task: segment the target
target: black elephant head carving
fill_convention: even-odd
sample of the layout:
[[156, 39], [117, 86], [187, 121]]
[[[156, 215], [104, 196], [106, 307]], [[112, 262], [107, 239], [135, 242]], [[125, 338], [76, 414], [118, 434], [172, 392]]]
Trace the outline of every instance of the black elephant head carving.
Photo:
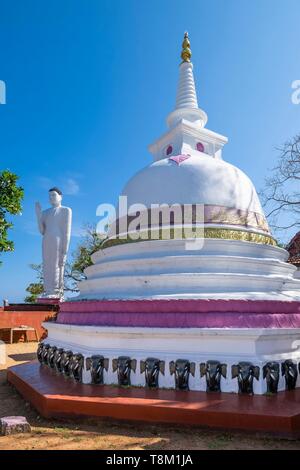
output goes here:
[[201, 377], [205, 376], [206, 378], [207, 392], [217, 392], [221, 391], [220, 383], [222, 375], [226, 379], [227, 371], [227, 364], [222, 364], [218, 361], [211, 360], [200, 364], [200, 375]]
[[48, 351], [47, 360], [48, 366], [52, 368], [54, 368], [54, 361], [55, 353], [57, 349], [57, 347], [55, 346], [51, 346]]
[[148, 357], [145, 361], [141, 360], [140, 363], [140, 371], [141, 373], [145, 373], [145, 378], [146, 386], [150, 388], [156, 388], [158, 387], [158, 383], [159, 373], [160, 371], [164, 376], [165, 368], [165, 362], [160, 360], [156, 358]]
[[117, 371], [118, 375], [118, 384], [121, 386], [127, 386], [131, 385], [130, 374], [131, 376], [131, 371], [132, 369], [135, 373], [137, 361], [127, 356], [121, 356], [112, 361], [113, 372]]
[[69, 350], [68, 351], [64, 351], [62, 354], [61, 361], [61, 370], [64, 375], [68, 377], [71, 375], [71, 362], [73, 354], [73, 352]]
[[82, 354], [78, 353], [77, 354], [73, 354], [70, 361], [70, 374], [74, 379], [74, 380], [78, 382], [82, 382], [82, 374], [84, 362], [84, 358]]
[[175, 374], [175, 388], [178, 390], [189, 390], [189, 377], [190, 373], [193, 377], [195, 374], [195, 363], [190, 361], [186, 359], [177, 359], [176, 362], [171, 361], [169, 365], [170, 373], [171, 375]]
[[61, 373], [62, 371], [62, 356], [64, 352], [63, 348], [57, 348], [55, 352], [53, 362], [54, 360], [54, 367], [57, 372]]
[[94, 384], [103, 384], [104, 382], [103, 378], [104, 368], [107, 372], [108, 371], [109, 363], [109, 359], [101, 355], [93, 355], [93, 356], [86, 359], [86, 369], [91, 371], [91, 382]]
[[260, 368], [256, 366], [249, 362], [240, 362], [236, 365], [232, 365], [232, 378], [238, 378], [239, 394], [253, 394], [253, 379], [259, 380]]
[[43, 355], [44, 345], [43, 343], [39, 343], [37, 351], [37, 357], [40, 363], [43, 363]]
[[50, 345], [48, 344], [44, 344], [42, 356], [42, 363], [47, 365], [48, 363], [48, 354], [50, 347]]
[[270, 393], [277, 393], [278, 389], [278, 386], [280, 371], [279, 363], [275, 362], [269, 362], [264, 365], [263, 370], [263, 379], [266, 379], [267, 387], [267, 392]]
[[281, 365], [281, 370], [282, 374], [285, 378], [286, 388], [287, 390], [291, 390], [295, 389], [298, 375], [297, 369], [297, 365], [291, 360], [285, 360]]

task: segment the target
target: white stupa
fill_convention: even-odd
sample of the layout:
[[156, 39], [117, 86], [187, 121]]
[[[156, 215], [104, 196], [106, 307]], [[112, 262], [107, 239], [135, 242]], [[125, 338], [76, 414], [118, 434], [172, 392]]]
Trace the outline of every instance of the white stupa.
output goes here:
[[[254, 393], [263, 394], [267, 389], [267, 378], [261, 372], [266, 365], [277, 373], [279, 391], [287, 387], [284, 377], [279, 374], [279, 367], [294, 374], [293, 388], [297, 380], [297, 363], [300, 359], [300, 280], [294, 277], [296, 268], [287, 262], [288, 252], [279, 247], [271, 234], [255, 189], [249, 178], [239, 169], [222, 159], [222, 149], [228, 138], [206, 129], [207, 115], [198, 106], [194, 80], [189, 39], [186, 33], [184, 38], [178, 90], [175, 110], [167, 118], [169, 130], [149, 147], [155, 161], [137, 173], [126, 185], [122, 193], [131, 209], [116, 222], [116, 237], [112, 230], [100, 250], [92, 256], [93, 265], [85, 270], [88, 279], [80, 283], [80, 295], [71, 301], [62, 303], [57, 321], [45, 324], [49, 334], [46, 341], [52, 348], [61, 348], [74, 356], [78, 364], [87, 358], [99, 361], [104, 357], [109, 367], [103, 371], [103, 383], [118, 383], [116, 358], [129, 358], [142, 366], [132, 369], [131, 385], [145, 386], [145, 362], [153, 363], [153, 357], [166, 367], [159, 374], [159, 387], [174, 387], [174, 368], [184, 363], [191, 373], [187, 374], [188, 386], [191, 390], [206, 390], [208, 385], [198, 369], [204, 370], [209, 361], [218, 361], [224, 368], [219, 388], [226, 392], [238, 392], [238, 381], [234, 371], [243, 367], [255, 375], [253, 386]], [[134, 227], [128, 224], [141, 203], [144, 207], [140, 215], [148, 215], [153, 204], [192, 206], [191, 219], [182, 219], [179, 229], [186, 228], [190, 222], [203, 234], [197, 238], [178, 237], [177, 224], [158, 219], [140, 218], [141, 222]], [[203, 220], [194, 219], [193, 208], [198, 205], [203, 206]], [[91, 383], [91, 372], [84, 361], [83, 382]], [[147, 234], [146, 238], [133, 239], [134, 234]], [[171, 227], [172, 237], [164, 237]]]
[[[175, 110], [167, 116], [168, 131], [151, 145], [149, 149], [155, 161], [140, 171], [129, 180], [122, 192], [122, 196], [127, 196], [127, 205], [137, 209], [142, 204], [150, 211], [152, 205], [204, 205], [204, 244], [197, 250], [193, 243], [187, 243], [187, 239], [162, 239], [164, 230], [169, 224], [160, 226], [160, 240], [143, 240], [139, 243], [132, 243], [132, 236], [128, 235], [128, 240], [120, 240], [109, 233], [109, 240], [104, 244], [104, 248], [92, 256], [94, 265], [85, 270], [88, 279], [80, 284], [80, 299], [115, 299], [194, 298], [291, 299], [300, 298], [300, 282], [292, 277], [297, 268], [286, 262], [289, 253], [278, 247], [270, 233], [266, 219], [254, 186], [251, 181], [241, 170], [222, 159], [222, 147], [228, 142], [226, 137], [206, 129], [207, 114], [198, 107], [189, 40], [186, 33], [183, 44], [182, 58]], [[140, 233], [157, 227], [151, 220], [140, 227]]]

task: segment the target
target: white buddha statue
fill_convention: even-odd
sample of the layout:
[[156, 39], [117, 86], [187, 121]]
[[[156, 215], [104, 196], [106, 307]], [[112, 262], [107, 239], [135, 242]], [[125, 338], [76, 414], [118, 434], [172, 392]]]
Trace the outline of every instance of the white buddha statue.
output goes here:
[[49, 190], [49, 200], [52, 207], [42, 211], [40, 203], [36, 202], [35, 208], [36, 212], [39, 230], [43, 237], [42, 247], [43, 267], [44, 292], [42, 296], [45, 298], [63, 298], [64, 277], [64, 270], [70, 238], [71, 228], [72, 210], [61, 205], [62, 197], [62, 193], [58, 188], [54, 187]]

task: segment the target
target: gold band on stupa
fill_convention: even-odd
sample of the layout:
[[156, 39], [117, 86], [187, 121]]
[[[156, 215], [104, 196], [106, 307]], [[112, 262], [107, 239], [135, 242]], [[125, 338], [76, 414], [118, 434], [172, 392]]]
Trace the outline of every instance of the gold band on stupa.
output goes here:
[[[234, 240], [274, 246], [278, 246], [276, 241], [271, 235], [257, 233], [244, 230], [219, 228], [205, 228], [201, 230], [201, 235], [206, 239], [219, 239]], [[172, 229], [162, 229], [152, 230], [146, 231], [146, 235], [139, 237], [141, 238], [134, 239], [129, 235], [125, 238], [111, 238], [103, 241], [101, 249], [105, 249], [113, 246], [130, 243], [149, 241], [172, 239], [186, 239], [184, 230], [180, 231], [180, 236], [178, 236], [178, 229], [170, 228]]]

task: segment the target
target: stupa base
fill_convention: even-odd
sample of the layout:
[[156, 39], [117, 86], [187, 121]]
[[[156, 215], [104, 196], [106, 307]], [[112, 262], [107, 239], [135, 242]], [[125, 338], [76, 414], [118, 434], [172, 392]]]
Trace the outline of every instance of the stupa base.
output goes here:
[[[48, 330], [48, 337], [44, 344], [45, 349], [41, 361], [51, 363], [50, 367], [61, 370], [61, 374], [72, 374], [69, 369], [74, 367], [79, 381], [88, 384], [96, 380], [108, 384], [130, 384], [134, 386], [147, 386], [150, 374], [158, 388], [188, 388], [193, 391], [206, 391], [210, 379], [210, 390], [232, 393], [246, 393], [263, 394], [270, 391], [283, 391], [288, 387], [292, 389], [300, 386], [299, 366], [300, 358], [300, 302], [233, 300], [174, 300], [107, 300], [63, 302], [56, 322], [44, 323], [44, 327]], [[128, 366], [132, 370], [120, 379], [120, 371]], [[243, 380], [237, 372], [240, 368], [246, 376]], [[62, 351], [59, 356], [53, 356], [56, 350]], [[122, 363], [117, 364], [118, 357], [122, 357]], [[145, 362], [149, 372], [145, 374]], [[63, 361], [59, 362], [63, 351]], [[217, 371], [217, 361], [220, 365]]]
[[295, 437], [300, 437], [300, 389], [288, 392], [280, 392], [276, 395], [270, 396], [254, 396], [218, 393], [210, 393], [190, 391], [161, 390], [152, 390], [134, 387], [128, 388], [79, 384], [70, 379], [63, 378], [45, 366], [41, 366], [36, 360], [32, 362], [12, 367], [8, 371], [8, 380], [38, 411], [41, 415], [47, 418], [73, 418], [94, 417], [162, 423], [170, 423], [206, 427], [214, 429], [239, 430], [268, 432]]
[[[267, 392], [267, 381], [263, 373], [264, 366], [271, 361], [279, 364], [278, 391], [285, 390], [287, 382], [281, 372], [282, 364], [287, 360], [293, 361], [297, 367], [300, 360], [300, 328], [293, 329], [223, 328], [158, 328], [85, 326], [77, 325], [64, 325], [56, 323], [45, 323], [44, 327], [48, 330], [48, 337], [43, 343], [77, 354], [82, 354], [83, 358], [82, 382], [87, 384], [91, 383], [91, 370], [87, 370], [87, 359], [99, 354], [108, 359], [108, 370], [103, 369], [103, 383], [118, 385], [118, 373], [114, 368], [114, 360], [121, 356], [130, 358], [136, 361], [135, 370], [131, 370], [130, 379], [133, 386], [146, 386], [145, 372], [141, 368], [142, 362], [149, 358], [156, 358], [164, 363], [164, 374], [159, 373], [158, 380], [158, 388], [175, 388], [175, 374], [170, 371], [170, 363], [183, 359], [195, 366], [194, 374], [189, 373], [188, 386], [190, 390], [206, 391], [206, 377], [200, 375], [200, 364], [205, 364], [209, 361], [218, 361], [226, 366], [226, 377], [220, 377], [220, 388], [221, 392], [235, 393], [239, 391], [238, 378], [232, 376], [232, 367], [242, 362], [248, 362], [259, 369], [259, 376], [252, 381], [253, 394], [263, 394]], [[295, 386], [300, 388], [300, 378], [299, 373]]]

